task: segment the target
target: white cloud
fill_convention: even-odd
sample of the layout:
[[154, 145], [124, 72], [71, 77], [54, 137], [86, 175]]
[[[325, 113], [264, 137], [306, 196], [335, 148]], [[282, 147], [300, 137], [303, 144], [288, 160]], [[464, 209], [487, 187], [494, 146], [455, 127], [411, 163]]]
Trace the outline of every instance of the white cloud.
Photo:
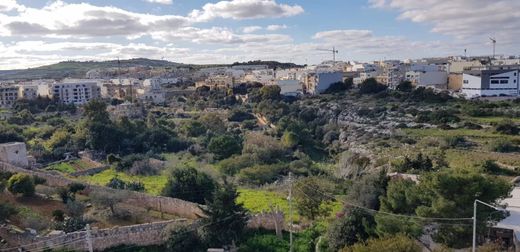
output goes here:
[[12, 16], [3, 16], [1, 22], [3, 29], [0, 29], [0, 35], [9, 36], [30, 36], [65, 37], [82, 38], [86, 37], [127, 36], [131, 36], [135, 38], [149, 33], [155, 31], [175, 29], [189, 24], [188, 19], [182, 16], [166, 15], [160, 16], [156, 15], [135, 13], [109, 6], [101, 7], [95, 6], [87, 3], [75, 4], [68, 4], [61, 1], [56, 1], [51, 4], [41, 9], [31, 8], [26, 7], [19, 10], [19, 14]]
[[231, 29], [220, 27], [213, 27], [208, 29], [204, 29], [193, 27], [185, 27], [176, 31], [168, 32], [162, 32], [152, 33], [152, 38], [164, 41], [180, 40], [178, 39], [189, 41], [200, 44], [227, 44], [250, 43], [284, 43], [293, 41], [289, 35], [273, 34], [235, 34]]
[[294, 16], [303, 13], [304, 9], [298, 5], [279, 4], [274, 0], [231, 0], [229, 1], [222, 1], [215, 3], [208, 3], [203, 6], [201, 10], [193, 10], [189, 16], [195, 20], [200, 21], [208, 21], [217, 18], [227, 18], [239, 20], [243, 19], [276, 18]]
[[174, 2], [171, 0], [144, 0], [150, 3], [154, 3], [168, 5], [170, 5]]
[[483, 46], [488, 40], [487, 36], [497, 36], [499, 43], [508, 44], [518, 43], [517, 41], [520, 36], [520, 1], [516, 0], [458, 0], [454, 1], [438, 0], [370, 0], [372, 6], [376, 8], [395, 9], [400, 12], [399, 19], [408, 20], [419, 23], [426, 23], [434, 26], [430, 31], [452, 36], [457, 39], [463, 41], [467, 41], [480, 42]]
[[260, 26], [246, 26], [248, 27], [243, 27], [242, 30], [243, 33], [251, 33], [264, 29]]
[[2, 0], [0, 3], [0, 12], [6, 12], [14, 10], [22, 9], [24, 7], [20, 5], [15, 1], [17, 0]]
[[285, 25], [270, 25], [266, 27], [266, 30], [271, 31], [276, 31], [280, 30], [287, 29], [287, 26]]

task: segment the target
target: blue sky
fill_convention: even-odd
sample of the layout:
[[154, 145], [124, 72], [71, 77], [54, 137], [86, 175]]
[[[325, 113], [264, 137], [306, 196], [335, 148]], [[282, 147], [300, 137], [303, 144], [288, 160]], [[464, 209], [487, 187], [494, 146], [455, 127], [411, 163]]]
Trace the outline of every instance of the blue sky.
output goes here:
[[520, 36], [520, 1], [515, 0], [341, 0], [109, 0], [0, 0], [0, 69], [26, 68], [68, 60], [103, 60], [117, 58], [143, 57], [189, 63], [230, 63], [237, 61], [261, 59], [266, 60], [292, 61], [298, 63], [315, 63], [332, 58], [329, 54], [320, 52], [315, 49], [336, 47], [340, 51], [338, 59], [365, 61], [384, 59], [401, 59], [440, 56], [462, 55], [466, 48], [470, 55], [488, 55], [492, 52], [489, 36], [497, 37], [497, 54], [516, 55], [520, 53], [517, 40]]

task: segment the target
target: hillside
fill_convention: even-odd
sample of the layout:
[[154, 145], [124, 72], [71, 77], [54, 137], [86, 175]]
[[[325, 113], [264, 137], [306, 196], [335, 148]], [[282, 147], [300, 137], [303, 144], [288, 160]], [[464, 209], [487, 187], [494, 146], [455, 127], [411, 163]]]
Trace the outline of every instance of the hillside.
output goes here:
[[[0, 71], [0, 80], [13, 80], [36, 79], [47, 79], [45, 78], [57, 79], [69, 77], [70, 78], [83, 78], [89, 70], [100, 68], [101, 69], [118, 67], [118, 60], [113, 60], [111, 61], [87, 61], [83, 62], [75, 61], [67, 61], [45, 66], [20, 70], [12, 70]], [[183, 64], [160, 60], [155, 60], [140, 58], [135, 59], [121, 60], [120, 63], [122, 68], [135, 67], [175, 67], [180, 66]]]

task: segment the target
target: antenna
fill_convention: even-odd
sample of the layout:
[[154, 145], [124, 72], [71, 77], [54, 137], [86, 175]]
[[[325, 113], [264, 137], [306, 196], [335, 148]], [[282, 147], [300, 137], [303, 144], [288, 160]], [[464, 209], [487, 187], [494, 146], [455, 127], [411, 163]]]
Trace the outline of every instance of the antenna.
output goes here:
[[493, 44], [493, 59], [495, 59], [495, 52], [497, 40], [493, 37], [489, 37], [490, 41], [491, 40]]
[[336, 61], [336, 54], [340, 52], [339, 51], [335, 49], [337, 48], [333, 47], [332, 50], [328, 49], [316, 49], [319, 51], [323, 51], [332, 52], [333, 56], [333, 62], [335, 65]]

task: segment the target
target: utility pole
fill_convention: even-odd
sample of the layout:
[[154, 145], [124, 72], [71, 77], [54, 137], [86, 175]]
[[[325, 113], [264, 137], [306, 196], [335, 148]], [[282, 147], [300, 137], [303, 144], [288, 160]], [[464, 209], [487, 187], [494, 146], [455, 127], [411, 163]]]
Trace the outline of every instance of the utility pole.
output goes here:
[[86, 226], [86, 235], [88, 250], [89, 252], [93, 252], [93, 248], [91, 236], [91, 231], [90, 226], [88, 223]]
[[289, 223], [290, 241], [290, 251], [288, 252], [293, 252], [293, 232], [292, 227], [293, 229], [292, 210], [292, 172], [289, 172], [289, 194], [288, 198], [289, 208]]
[[504, 209], [500, 209], [494, 206], [481, 201], [476, 199], [474, 202], [473, 219], [473, 233], [472, 248], [472, 252], [476, 252], [477, 239], [476, 235], [477, 227], [477, 203], [479, 203], [494, 209], [498, 211], [504, 211]]

